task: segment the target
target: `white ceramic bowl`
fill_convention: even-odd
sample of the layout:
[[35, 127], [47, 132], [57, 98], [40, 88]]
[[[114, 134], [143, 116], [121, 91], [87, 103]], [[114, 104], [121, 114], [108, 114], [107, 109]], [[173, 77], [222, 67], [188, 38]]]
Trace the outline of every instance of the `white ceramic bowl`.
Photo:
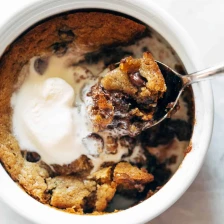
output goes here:
[[[65, 213], [49, 207], [38, 202], [27, 194], [15, 183], [11, 179], [2, 166], [0, 166], [0, 197], [10, 206], [16, 211], [25, 217], [37, 223], [43, 224], [80, 223], [86, 224], [89, 223], [107, 224], [112, 223], [144, 223], [152, 219], [160, 214], [173, 204], [187, 189], [195, 178], [201, 167], [211, 138], [213, 123], [213, 99], [211, 86], [209, 82], [203, 82], [199, 84], [194, 84], [193, 89], [195, 98], [196, 112], [196, 121], [192, 141], [192, 151], [188, 153], [178, 170], [163, 188], [157, 193], [149, 199], [136, 206], [120, 212], [116, 213], [98, 216], [83, 216]], [[134, 17], [147, 24], [163, 36], [175, 50], [184, 64], [188, 72], [192, 72], [202, 68], [194, 46], [187, 34], [173, 19], [157, 6], [150, 1], [146, 0], [112, 0], [46, 0], [37, 3], [23, 10], [12, 18], [0, 31], [0, 54], [2, 54], [6, 47], [20, 34], [29, 27], [38, 21], [49, 16], [74, 9], [93, 8], [107, 9], [117, 11]]]

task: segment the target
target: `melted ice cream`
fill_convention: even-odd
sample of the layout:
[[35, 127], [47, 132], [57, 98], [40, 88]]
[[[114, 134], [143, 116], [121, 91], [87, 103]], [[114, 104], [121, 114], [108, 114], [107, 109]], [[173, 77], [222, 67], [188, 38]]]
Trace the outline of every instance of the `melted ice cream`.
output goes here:
[[17, 92], [15, 92], [12, 98], [13, 116], [13, 131], [19, 142], [21, 148], [30, 151], [34, 151], [40, 154], [43, 161], [49, 164], [68, 164], [80, 157], [83, 154], [88, 154], [82, 143], [82, 138], [91, 133], [91, 124], [87, 121], [85, 104], [81, 102], [80, 95], [80, 91], [85, 92], [84, 85], [94, 81], [90, 73], [81, 67], [67, 65], [68, 58], [59, 58], [52, 56], [49, 60], [47, 69], [41, 76], [34, 68], [34, 63], [37, 58], [33, 58], [30, 62], [27, 77]]
[[[28, 72], [28, 74], [21, 74], [21, 76], [26, 77], [19, 88], [13, 95], [11, 102], [13, 110], [13, 131], [19, 143], [21, 149], [36, 152], [41, 156], [42, 160], [48, 164], [60, 164], [58, 165], [68, 164], [76, 160], [82, 155], [86, 155], [92, 160], [94, 167], [93, 171], [97, 170], [103, 162], [119, 162], [124, 154], [127, 154], [128, 149], [119, 145], [117, 154], [106, 154], [105, 147], [101, 147], [96, 139], [87, 137], [92, 134], [93, 129], [88, 117], [88, 110], [92, 102], [91, 97], [87, 97], [87, 93], [97, 80], [88, 70], [82, 67], [69, 65], [70, 58], [69, 55], [60, 58], [53, 56], [48, 59], [48, 65], [46, 70], [43, 74], [39, 74], [35, 67], [35, 62], [38, 58], [31, 59], [27, 69], [23, 69], [22, 72]], [[101, 133], [102, 141], [106, 141], [107, 136], [111, 133]]]

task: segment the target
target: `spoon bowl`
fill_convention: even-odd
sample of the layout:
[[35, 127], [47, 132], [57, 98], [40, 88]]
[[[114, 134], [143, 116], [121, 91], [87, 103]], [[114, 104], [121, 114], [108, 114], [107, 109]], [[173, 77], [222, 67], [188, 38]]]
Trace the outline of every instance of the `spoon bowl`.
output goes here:
[[166, 65], [158, 61], [156, 61], [162, 73], [167, 87], [167, 91], [164, 93], [163, 97], [159, 99], [157, 105], [156, 110], [153, 116], [154, 121], [151, 125], [147, 123], [143, 130], [156, 125], [171, 115], [171, 113], [176, 106], [178, 102], [180, 96], [185, 87], [188, 82], [188, 78], [187, 78], [182, 75], [181, 75]]
[[201, 71], [186, 75], [182, 75], [178, 73], [166, 65], [158, 61], [156, 61], [160, 69], [165, 81], [167, 87], [167, 91], [164, 93], [163, 97], [158, 100], [157, 106], [155, 112], [153, 116], [153, 122], [149, 122], [145, 124], [142, 130], [144, 130], [156, 125], [165, 119], [169, 117], [176, 106], [180, 97], [181, 93], [183, 92], [184, 88], [191, 84], [207, 79], [212, 78], [217, 75], [224, 73], [224, 65], [220, 65], [209, 68]]

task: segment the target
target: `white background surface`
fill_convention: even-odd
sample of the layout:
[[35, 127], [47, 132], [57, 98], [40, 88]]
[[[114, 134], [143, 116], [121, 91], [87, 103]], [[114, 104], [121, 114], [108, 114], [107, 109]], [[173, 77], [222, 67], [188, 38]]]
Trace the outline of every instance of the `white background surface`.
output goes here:
[[[149, 223], [152, 224], [224, 224], [224, 133], [224, 77], [212, 81], [215, 101], [215, 119], [214, 130], [211, 144], [202, 169], [197, 178], [192, 185], [179, 201], [164, 213]], [[190, 34], [200, 50], [202, 59], [204, 60], [206, 67], [219, 63], [224, 63], [224, 0], [154, 0], [159, 5], [171, 14]], [[27, 5], [37, 0], [8, 0], [6, 1], [0, 0], [0, 26], [17, 11]], [[23, 218], [10, 209], [7, 205], [0, 201], [0, 224], [34, 224]]]

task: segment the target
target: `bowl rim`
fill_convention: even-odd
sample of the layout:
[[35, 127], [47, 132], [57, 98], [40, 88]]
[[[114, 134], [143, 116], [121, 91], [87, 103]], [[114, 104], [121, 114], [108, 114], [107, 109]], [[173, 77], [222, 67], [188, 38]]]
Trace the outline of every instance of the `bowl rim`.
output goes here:
[[[54, 216], [53, 223], [58, 224], [62, 222], [71, 223], [75, 221], [85, 223], [93, 222], [104, 223], [115, 223], [121, 221], [127, 223], [144, 223], [151, 220], [163, 212], [179, 199], [182, 194], [186, 191], [197, 175], [201, 167], [211, 139], [213, 126], [213, 96], [210, 82], [206, 81], [199, 84], [194, 84], [193, 89], [195, 95], [200, 96], [196, 99], [196, 115], [197, 121], [194, 128], [194, 132], [195, 138], [192, 139], [193, 148], [191, 152], [187, 154], [181, 166], [164, 187], [155, 195], [136, 206], [120, 212], [98, 216], [87, 216], [70, 214], [50, 208], [49, 206], [43, 205], [28, 195], [11, 179], [2, 166], [0, 166], [0, 198], [21, 215], [34, 222], [44, 224], [51, 224]], [[201, 68], [201, 64], [199, 54], [193, 42], [184, 29], [169, 15], [162, 9], [153, 2], [146, 0], [93, 0], [46, 0], [44, 1], [38, 1], [27, 7], [21, 10], [5, 23], [0, 29], [0, 40], [2, 44], [0, 47], [0, 55], [5, 49], [16, 37], [33, 24], [49, 16], [73, 9], [89, 8], [106, 9], [117, 11], [137, 18], [149, 25], [148, 21], [150, 18], [150, 26], [164, 37], [175, 50], [187, 69], [189, 73]], [[202, 112], [201, 104], [204, 104], [203, 118], [200, 118]], [[204, 141], [193, 142], [200, 137]], [[178, 181], [179, 184], [174, 184]], [[21, 207], [21, 200], [23, 203]]]

